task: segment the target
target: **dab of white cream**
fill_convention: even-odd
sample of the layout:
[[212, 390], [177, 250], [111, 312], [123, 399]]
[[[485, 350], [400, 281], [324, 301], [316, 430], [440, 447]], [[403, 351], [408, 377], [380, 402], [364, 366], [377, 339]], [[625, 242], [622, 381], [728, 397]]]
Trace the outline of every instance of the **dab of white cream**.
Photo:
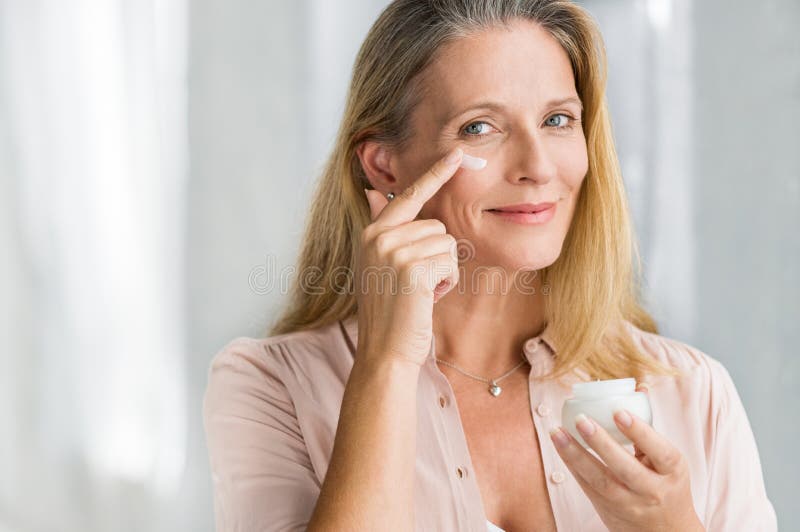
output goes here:
[[467, 169], [475, 170], [479, 170], [485, 167], [487, 163], [487, 160], [479, 157], [470, 156], [465, 153], [462, 156], [462, 160], [460, 166]]

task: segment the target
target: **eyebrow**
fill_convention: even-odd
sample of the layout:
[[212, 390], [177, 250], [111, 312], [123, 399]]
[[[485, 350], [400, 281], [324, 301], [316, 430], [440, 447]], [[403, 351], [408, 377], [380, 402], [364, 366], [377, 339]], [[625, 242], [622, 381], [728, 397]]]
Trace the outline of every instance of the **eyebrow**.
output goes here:
[[[447, 116], [441, 121], [441, 125], [447, 124], [457, 117], [471, 110], [480, 109], [490, 109], [496, 111], [503, 111], [507, 109], [505, 105], [499, 102], [490, 100], [483, 101], [477, 102], [468, 107], [453, 113]], [[547, 108], [569, 103], [578, 104], [582, 113], [583, 107], [581, 100], [575, 97], [568, 97], [552, 99], [544, 104]]]

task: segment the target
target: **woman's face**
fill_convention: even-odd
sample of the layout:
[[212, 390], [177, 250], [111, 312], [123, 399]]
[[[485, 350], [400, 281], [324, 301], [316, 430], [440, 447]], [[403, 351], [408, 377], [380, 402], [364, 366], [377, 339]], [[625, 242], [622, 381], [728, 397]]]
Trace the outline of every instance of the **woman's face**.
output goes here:
[[[568, 56], [557, 41], [545, 30], [530, 21], [517, 20], [509, 29], [492, 29], [448, 44], [426, 72], [424, 98], [414, 110], [411, 119], [413, 137], [407, 150], [393, 154], [397, 193], [418, 178], [439, 158], [457, 145], [467, 154], [487, 159], [487, 165], [481, 170], [458, 169], [456, 173], [424, 207], [419, 218], [439, 218], [456, 239], [469, 241], [478, 264], [516, 270], [536, 270], [552, 264], [558, 257], [572, 218], [580, 187], [588, 169], [587, 150], [581, 122], [582, 112]], [[515, 223], [487, 210], [508, 204], [555, 202], [555, 214], [548, 222], [534, 225]]]

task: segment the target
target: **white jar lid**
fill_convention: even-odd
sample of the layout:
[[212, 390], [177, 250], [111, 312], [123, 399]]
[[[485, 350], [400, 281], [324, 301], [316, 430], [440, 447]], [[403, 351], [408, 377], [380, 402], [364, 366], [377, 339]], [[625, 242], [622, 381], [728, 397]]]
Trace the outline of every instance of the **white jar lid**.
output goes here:
[[594, 399], [607, 397], [617, 395], [623, 395], [635, 392], [636, 380], [632, 377], [629, 378], [615, 379], [576, 383], [572, 385], [572, 391], [575, 399]]

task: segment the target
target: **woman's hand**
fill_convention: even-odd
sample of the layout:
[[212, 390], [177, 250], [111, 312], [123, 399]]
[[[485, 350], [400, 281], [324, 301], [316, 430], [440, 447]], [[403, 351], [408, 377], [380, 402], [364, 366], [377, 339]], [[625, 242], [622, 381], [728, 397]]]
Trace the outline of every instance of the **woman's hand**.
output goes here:
[[438, 161], [423, 175], [390, 202], [379, 191], [366, 190], [371, 212], [372, 223], [362, 230], [355, 282], [359, 321], [359, 340], [357, 360], [395, 358], [422, 366], [429, 352], [433, 335], [433, 303], [458, 283], [458, 265], [455, 237], [446, 233], [446, 226], [437, 219], [415, 220], [424, 205], [457, 170], [462, 158], [462, 150], [457, 148]]
[[600, 457], [600, 461], [562, 428], [551, 430], [551, 437], [560, 456], [592, 503], [604, 524], [612, 531], [699, 531], [704, 529], [695, 511], [691, 494], [688, 467], [682, 454], [666, 439], [640, 418], [624, 410], [613, 415], [620, 431], [634, 443], [635, 455], [631, 454], [615, 440], [598, 424], [589, 418], [578, 422], [577, 427], [583, 438]]

